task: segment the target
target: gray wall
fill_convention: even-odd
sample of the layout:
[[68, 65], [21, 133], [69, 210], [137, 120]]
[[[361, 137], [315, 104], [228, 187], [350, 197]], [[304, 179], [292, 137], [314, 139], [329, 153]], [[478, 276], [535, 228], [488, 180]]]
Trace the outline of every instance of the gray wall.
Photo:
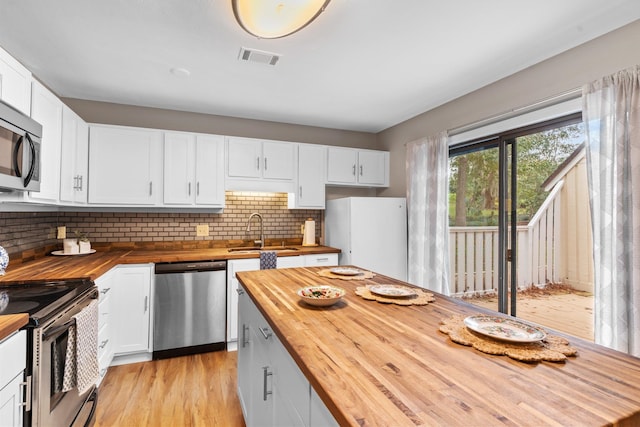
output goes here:
[[538, 101], [564, 93], [604, 76], [635, 65], [640, 64], [640, 21], [636, 21], [624, 27], [547, 60], [478, 90], [388, 129], [378, 134], [379, 148], [391, 151], [391, 186], [379, 192], [380, 196], [399, 197], [406, 195], [405, 144], [425, 136], [434, 135], [441, 131], [453, 129], [521, 107], [533, 104]]
[[378, 148], [376, 135], [372, 133], [341, 130], [238, 118], [171, 110], [84, 100], [68, 98], [62, 98], [63, 102], [73, 110], [87, 122], [183, 131], [268, 139], [307, 143], [374, 149]]

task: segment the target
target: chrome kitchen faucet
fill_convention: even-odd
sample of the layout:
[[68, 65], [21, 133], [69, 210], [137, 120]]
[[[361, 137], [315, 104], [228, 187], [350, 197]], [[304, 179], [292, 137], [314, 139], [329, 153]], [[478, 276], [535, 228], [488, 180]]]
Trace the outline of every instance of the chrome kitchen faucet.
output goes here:
[[260, 228], [260, 239], [254, 241], [254, 244], [259, 244], [261, 249], [264, 248], [265, 244], [264, 232], [263, 219], [262, 215], [258, 213], [252, 213], [249, 218], [248, 221], [246, 231], [248, 234], [251, 230], [251, 220], [255, 217], [259, 218]]

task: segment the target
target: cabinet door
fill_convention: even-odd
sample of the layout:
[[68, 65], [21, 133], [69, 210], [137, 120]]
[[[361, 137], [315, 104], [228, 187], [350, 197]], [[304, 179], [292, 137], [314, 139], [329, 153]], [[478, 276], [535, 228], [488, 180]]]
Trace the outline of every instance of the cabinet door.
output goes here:
[[296, 207], [301, 208], [325, 209], [326, 155], [326, 147], [306, 144], [300, 144], [298, 147], [298, 190]]
[[147, 264], [143, 266], [120, 266], [116, 269], [114, 279], [114, 291], [112, 303], [112, 314], [114, 328], [113, 335], [115, 339], [114, 354], [119, 354], [150, 351], [149, 344], [150, 309], [150, 291], [151, 269]]
[[249, 371], [252, 376], [252, 385], [250, 393], [251, 405], [249, 409], [249, 419], [246, 424], [253, 426], [272, 426], [276, 425], [273, 420], [274, 408], [274, 399], [273, 366], [270, 360], [270, 347], [272, 346], [274, 336], [269, 325], [261, 314], [256, 310], [255, 318], [250, 325], [250, 329], [252, 344], [252, 363]]
[[265, 141], [263, 144], [263, 178], [269, 179], [288, 180], [293, 180], [295, 176], [295, 156], [296, 144], [288, 142]]
[[358, 156], [358, 182], [361, 184], [380, 185], [384, 185], [386, 180], [386, 175], [387, 153], [385, 152], [369, 151], [359, 151]]
[[310, 409], [310, 420], [309, 427], [338, 427], [339, 425], [324, 403], [322, 401], [313, 388], [311, 388]]
[[86, 204], [87, 199], [88, 145], [88, 124], [69, 108], [63, 105], [62, 124], [61, 156], [60, 163], [60, 201], [70, 203], [74, 203]]
[[219, 207], [224, 207], [225, 203], [224, 180], [224, 137], [216, 135], [198, 135], [196, 138], [196, 156], [195, 160], [196, 166], [195, 195], [196, 204], [201, 205], [207, 205]]
[[247, 138], [233, 137], [229, 137], [227, 148], [227, 164], [228, 176], [234, 178], [260, 178], [262, 174], [262, 145], [261, 141]]
[[60, 169], [62, 112], [63, 104], [55, 95], [38, 82], [34, 81], [32, 87], [31, 117], [42, 125], [43, 136], [42, 134], [40, 153], [40, 192], [30, 192], [29, 196], [34, 199], [50, 202], [57, 202], [59, 198], [60, 184]]
[[98, 347], [99, 375], [98, 385], [106, 374], [114, 355], [114, 329], [112, 312], [113, 308], [112, 302], [114, 293], [114, 272], [117, 271], [113, 269], [94, 280], [99, 292], [99, 312]]
[[251, 271], [260, 270], [259, 259], [241, 259], [237, 260], [228, 260], [227, 265], [227, 341], [231, 343], [238, 341], [238, 290], [240, 285], [236, 277], [236, 273], [242, 271]]
[[164, 204], [176, 204], [189, 205], [193, 204], [195, 188], [194, 176], [195, 172], [195, 136], [185, 133], [168, 133], [164, 133]]
[[21, 406], [22, 398], [22, 389], [21, 384], [23, 381], [23, 375], [21, 372], [7, 384], [0, 388], [0, 424], [4, 427], [21, 427], [23, 423], [23, 407]]
[[89, 151], [89, 169], [90, 173], [89, 198], [89, 203], [104, 204], [147, 205], [158, 204], [159, 196], [162, 192], [161, 174], [162, 170], [162, 134], [158, 131], [125, 127], [91, 126], [90, 130]]
[[271, 338], [273, 342], [270, 348], [270, 360], [273, 371], [274, 411], [274, 426], [309, 426], [309, 413], [310, 409], [309, 392], [310, 385], [306, 378], [285, 348], [275, 335]]
[[238, 311], [237, 334], [238, 339], [237, 360], [237, 370], [238, 394], [245, 421], [249, 426], [249, 411], [252, 406], [251, 396], [252, 382], [251, 367], [253, 363], [252, 353], [253, 343], [251, 339], [250, 328], [252, 318], [252, 303], [244, 288], [238, 287]]
[[10, 105], [27, 115], [30, 115], [31, 97], [31, 90], [32, 74], [27, 69], [4, 50], [0, 47], [0, 99]]
[[327, 164], [327, 182], [332, 183], [341, 183], [343, 184], [356, 183], [357, 178], [356, 174], [357, 162], [357, 150], [347, 148], [333, 147], [328, 147]]

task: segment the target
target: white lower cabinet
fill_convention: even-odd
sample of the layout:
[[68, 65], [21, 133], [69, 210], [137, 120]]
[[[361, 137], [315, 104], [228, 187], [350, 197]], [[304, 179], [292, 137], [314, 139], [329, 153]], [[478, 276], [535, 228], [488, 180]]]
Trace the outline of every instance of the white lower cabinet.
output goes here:
[[319, 398], [311, 399], [315, 393], [304, 375], [266, 321], [242, 286], [239, 286], [239, 309], [238, 334], [240, 338], [238, 345], [238, 395], [247, 426], [314, 426], [337, 425], [330, 413]]
[[304, 266], [307, 267], [334, 266], [337, 266], [339, 262], [338, 253], [331, 253], [329, 254], [322, 254], [308, 255], [304, 256]]
[[115, 268], [113, 276], [111, 307], [110, 325], [113, 325], [114, 349], [114, 356], [136, 353], [150, 353], [150, 325], [151, 299], [150, 295], [153, 264], [135, 265], [121, 265]]
[[99, 313], [98, 336], [98, 349], [99, 377], [97, 385], [99, 385], [105, 376], [112, 361], [114, 356], [114, 323], [115, 319], [112, 313], [113, 307], [114, 279], [116, 267], [96, 279], [95, 283], [99, 291]]
[[[237, 291], [239, 283], [236, 277], [236, 272], [260, 270], [260, 264], [259, 259], [253, 258], [249, 259], [228, 260], [227, 265], [227, 350], [233, 350], [238, 340], [237, 330], [238, 326], [238, 298]], [[338, 265], [338, 258], [337, 254], [319, 254], [315, 255], [309, 255], [278, 257], [277, 262], [277, 268], [290, 268], [310, 266]]]
[[227, 260], [227, 348], [232, 350], [235, 342], [238, 341], [238, 303], [239, 305], [238, 295], [239, 283], [236, 277], [236, 272], [260, 270], [260, 264], [259, 259], [253, 258], [249, 259]]
[[325, 427], [340, 426], [313, 388], [311, 388], [310, 407], [310, 426], [321, 426]]
[[2, 366], [0, 373], [0, 425], [10, 427], [15, 427], [22, 426], [23, 422], [23, 395], [24, 373], [26, 366], [26, 331], [18, 331], [0, 342], [0, 359]]

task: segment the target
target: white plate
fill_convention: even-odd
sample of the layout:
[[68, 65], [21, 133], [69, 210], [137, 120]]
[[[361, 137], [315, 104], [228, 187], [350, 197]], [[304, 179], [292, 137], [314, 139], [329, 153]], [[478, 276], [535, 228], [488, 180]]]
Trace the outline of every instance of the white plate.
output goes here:
[[495, 316], [479, 315], [481, 316], [471, 316], [464, 319], [465, 325], [470, 329], [480, 334], [493, 338], [505, 341], [521, 343], [527, 343], [541, 341], [546, 337], [546, 332], [540, 328], [512, 319]]
[[402, 286], [397, 286], [389, 284], [382, 284], [380, 285], [373, 285], [368, 287], [370, 292], [382, 296], [399, 298], [412, 296], [416, 295], [416, 292], [409, 288]]
[[89, 252], [83, 253], [64, 253], [64, 251], [60, 250], [51, 252], [52, 255], [59, 256], [69, 256], [86, 255], [95, 253], [97, 251], [94, 249], [90, 249]]
[[342, 267], [338, 267], [336, 268], [332, 268], [330, 271], [335, 274], [347, 276], [353, 276], [362, 274], [364, 273], [360, 270], [351, 268]]

